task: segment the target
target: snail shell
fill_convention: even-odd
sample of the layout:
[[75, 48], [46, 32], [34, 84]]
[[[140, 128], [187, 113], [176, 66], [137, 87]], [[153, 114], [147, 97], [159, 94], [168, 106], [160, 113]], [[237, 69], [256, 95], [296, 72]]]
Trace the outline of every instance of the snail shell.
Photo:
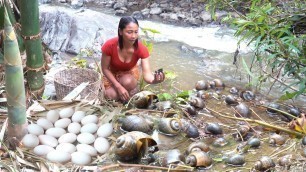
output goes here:
[[[273, 115], [277, 114], [278, 111], [276, 111], [278, 110], [280, 109], [280, 105], [276, 103], [270, 103], [267, 108], [267, 113]], [[278, 109], [276, 110], [274, 110], [276, 109]]]
[[209, 87], [209, 83], [208, 82], [203, 80], [199, 80], [199, 82], [198, 80], [195, 86], [195, 89], [198, 90], [207, 90]]
[[234, 95], [238, 95], [239, 91], [236, 87], [231, 87], [233, 88], [230, 88], [229, 92]]
[[195, 138], [199, 137], [199, 132], [197, 127], [193, 124], [189, 124], [185, 132], [187, 137], [190, 138]]
[[279, 146], [283, 145], [286, 141], [286, 139], [282, 136], [278, 134], [275, 133], [271, 135], [269, 139], [269, 144], [273, 145], [274, 146]]
[[303, 146], [306, 146], [306, 136], [303, 137], [301, 142]]
[[159, 121], [158, 126], [158, 130], [163, 133], [167, 135], [176, 135], [181, 131], [182, 125], [179, 119], [173, 118], [161, 118]]
[[[115, 153], [118, 159], [124, 161], [129, 161], [140, 157], [138, 157], [141, 153], [141, 151], [143, 151], [149, 147], [153, 146], [156, 145], [156, 141], [151, 138], [150, 136], [145, 133], [137, 131], [132, 131], [134, 132], [129, 132], [117, 138], [115, 148]], [[148, 147], [144, 147], [147, 145]]]
[[250, 101], [255, 99], [255, 96], [253, 92], [248, 90], [244, 90], [246, 91], [242, 91], [240, 94], [240, 96], [243, 100], [247, 101]]
[[240, 105], [235, 106], [236, 113], [234, 114], [238, 117], [250, 118], [251, 113], [252, 113], [248, 106], [243, 103], [238, 104]]
[[220, 89], [224, 89], [225, 85], [220, 79], [214, 79], [214, 80], [210, 82], [210, 86], [211, 88]]
[[189, 101], [191, 105], [197, 108], [204, 108], [205, 106], [204, 100], [198, 97], [192, 96], [194, 97], [190, 97]]
[[150, 105], [151, 105], [154, 100], [157, 99], [157, 96], [153, 93], [149, 91], [142, 91], [136, 94], [131, 98], [130, 103], [131, 104], [137, 108], [146, 108]]
[[197, 141], [199, 142], [194, 142], [189, 145], [187, 149], [187, 154], [189, 154], [194, 151], [198, 151], [209, 152], [210, 149], [209, 146], [204, 143], [205, 142]]
[[207, 153], [200, 151], [193, 151], [195, 152], [191, 152], [186, 158], [186, 161], [185, 161], [187, 165], [194, 167], [206, 167], [211, 166], [212, 162], [212, 158], [209, 157]]
[[236, 97], [235, 99], [235, 97], [231, 95], [227, 95], [224, 100], [226, 104], [231, 105], [238, 105], [238, 101]]
[[121, 128], [126, 131], [140, 131], [146, 133], [152, 131], [153, 127], [153, 123], [148, 122], [147, 120], [142, 117], [134, 115], [130, 115], [123, 119], [123, 120]]
[[281, 166], [290, 166], [291, 165], [291, 161], [292, 155], [286, 155], [284, 156], [280, 158], [279, 157], [278, 164]]
[[172, 102], [170, 101], [160, 101], [162, 102], [157, 102], [156, 104], [157, 110], [161, 111], [165, 111], [166, 110], [171, 109], [172, 105]]
[[174, 164], [178, 164], [184, 162], [184, 157], [180, 151], [181, 150], [175, 149], [171, 150], [170, 150], [167, 152], [165, 160], [167, 165]]
[[205, 127], [204, 129], [205, 133], [217, 135], [218, 134], [222, 134], [223, 131], [222, 130], [221, 126], [217, 123], [208, 123]]
[[275, 167], [275, 164], [271, 158], [267, 156], [263, 156], [259, 161], [255, 162], [255, 169], [261, 171], [265, 171], [271, 168]]
[[239, 125], [238, 132], [242, 137], [248, 136], [246, 135], [249, 133], [250, 129], [250, 127], [246, 125], [241, 125], [240, 127]]
[[288, 111], [290, 114], [296, 117], [300, 116], [301, 112], [299, 108], [295, 107], [290, 107]]
[[245, 164], [245, 158], [244, 156], [239, 154], [236, 154], [227, 159], [226, 160], [225, 162], [230, 165], [237, 166], [243, 166], [241, 165]]
[[229, 143], [225, 138], [221, 137], [222, 138], [218, 138], [213, 142], [213, 146], [217, 147], [221, 147], [225, 146]]
[[185, 110], [188, 114], [192, 116], [196, 116], [197, 114], [196, 108], [194, 106], [188, 105], [185, 107]]
[[249, 147], [258, 148], [260, 145], [260, 139], [256, 138], [252, 138], [248, 140], [247, 144], [251, 146]]

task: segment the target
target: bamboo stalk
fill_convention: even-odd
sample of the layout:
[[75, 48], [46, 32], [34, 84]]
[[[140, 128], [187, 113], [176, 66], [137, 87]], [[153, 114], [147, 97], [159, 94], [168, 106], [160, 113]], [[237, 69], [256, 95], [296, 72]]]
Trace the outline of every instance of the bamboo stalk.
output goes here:
[[6, 75], [5, 79], [7, 99], [8, 117], [8, 134], [10, 138], [15, 137], [20, 141], [27, 132], [26, 128], [27, 124], [26, 117], [26, 108], [25, 93], [23, 71], [22, 64], [17, 40], [16, 35], [10, 22], [6, 9], [3, 10], [5, 11], [4, 18], [4, 52], [5, 74]]
[[256, 123], [260, 125], [276, 129], [287, 133], [290, 134], [300, 137], [302, 137], [306, 135], [306, 132], [305, 134], [291, 130], [278, 126], [274, 126], [262, 121], [258, 120], [251, 119], [245, 118], [234, 117], [225, 115], [212, 109], [207, 108], [207, 109], [216, 114], [223, 117], [230, 119], [236, 120], [245, 121], [253, 123]]

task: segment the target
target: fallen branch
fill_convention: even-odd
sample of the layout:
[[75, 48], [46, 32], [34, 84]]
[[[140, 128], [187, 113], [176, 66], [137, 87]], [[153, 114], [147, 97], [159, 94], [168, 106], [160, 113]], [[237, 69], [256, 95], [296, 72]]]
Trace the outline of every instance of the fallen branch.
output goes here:
[[257, 123], [257, 124], [271, 128], [272, 128], [285, 132], [289, 134], [295, 135], [299, 137], [303, 137], [305, 134], [291, 130], [277, 126], [271, 125], [265, 122], [258, 120], [251, 119], [245, 118], [234, 117], [225, 115], [212, 109], [207, 108], [207, 109], [216, 114], [223, 117], [235, 120], [245, 121], [253, 123]]
[[164, 167], [154, 166], [138, 164], [128, 164], [120, 163], [118, 164], [114, 164], [106, 166], [104, 166], [100, 168], [98, 168], [98, 171], [103, 171], [108, 170], [113, 168], [124, 167], [131, 167], [129, 168], [136, 167], [140, 168], [153, 169], [167, 171], [193, 171], [194, 169], [193, 167], [189, 167], [184, 169], [171, 169], [170, 167], [168, 168]]

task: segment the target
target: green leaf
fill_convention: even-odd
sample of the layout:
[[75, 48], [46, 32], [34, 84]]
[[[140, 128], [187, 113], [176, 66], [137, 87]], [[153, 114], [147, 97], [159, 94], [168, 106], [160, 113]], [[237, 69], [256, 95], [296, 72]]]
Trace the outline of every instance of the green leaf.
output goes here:
[[165, 77], [168, 79], [172, 80], [176, 78], [177, 76], [177, 74], [171, 71], [165, 71]]
[[189, 97], [192, 93], [192, 91], [190, 90], [187, 90], [183, 91], [177, 94], [177, 97], [182, 98], [184, 99]]
[[298, 93], [299, 92], [293, 92], [291, 93], [287, 92], [278, 99], [282, 101], [283, 101], [291, 99], [295, 97]]
[[242, 63], [244, 68], [247, 72], [252, 78], [256, 78], [255, 77], [252, 72], [251, 72], [244, 59], [245, 58], [240, 58], [242, 59]]
[[172, 100], [173, 98], [171, 94], [167, 93], [162, 93], [157, 95], [159, 101], [161, 101]]

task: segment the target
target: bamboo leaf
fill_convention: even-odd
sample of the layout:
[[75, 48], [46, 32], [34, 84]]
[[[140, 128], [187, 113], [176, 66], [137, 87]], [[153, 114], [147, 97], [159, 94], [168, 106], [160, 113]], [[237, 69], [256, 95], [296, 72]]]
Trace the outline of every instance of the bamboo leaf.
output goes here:
[[252, 72], [251, 72], [244, 59], [245, 58], [241, 58], [242, 60], [243, 67], [252, 78], [256, 78], [255, 77]]

